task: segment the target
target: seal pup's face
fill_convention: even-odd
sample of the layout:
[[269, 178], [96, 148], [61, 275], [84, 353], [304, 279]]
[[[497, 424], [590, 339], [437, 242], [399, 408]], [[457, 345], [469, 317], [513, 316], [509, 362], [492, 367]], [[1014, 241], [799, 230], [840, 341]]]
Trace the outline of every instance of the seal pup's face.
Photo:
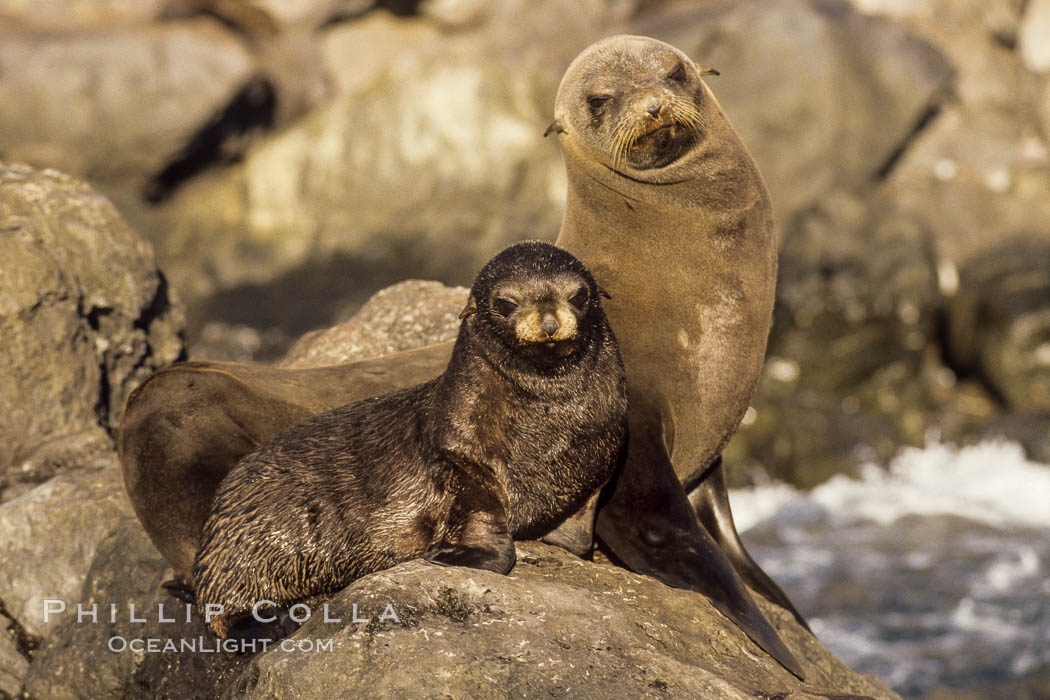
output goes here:
[[488, 263], [476, 279], [463, 317], [475, 317], [474, 328], [494, 339], [513, 353], [543, 365], [579, 353], [589, 340], [595, 314], [601, 314], [599, 297], [601, 293], [593, 279], [580, 262], [570, 254], [547, 243], [531, 241], [512, 246], [499, 254]]
[[658, 171], [674, 164], [690, 152], [703, 136], [703, 110], [706, 94], [700, 76], [716, 71], [697, 67], [685, 54], [668, 44], [644, 37], [616, 36], [593, 44], [575, 59], [564, 76], [557, 95], [554, 120], [549, 129], [571, 139], [587, 151], [593, 159], [621, 173]]

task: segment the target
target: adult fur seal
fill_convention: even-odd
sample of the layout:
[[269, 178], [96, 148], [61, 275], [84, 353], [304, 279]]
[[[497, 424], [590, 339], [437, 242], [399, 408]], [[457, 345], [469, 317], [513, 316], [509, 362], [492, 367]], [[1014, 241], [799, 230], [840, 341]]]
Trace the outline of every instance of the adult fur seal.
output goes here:
[[[557, 244], [581, 258], [614, 299], [605, 309], [620, 340], [631, 395], [629, 451], [611, 498], [599, 508], [596, 533], [631, 570], [651, 574], [670, 584], [703, 592], [789, 670], [801, 676], [801, 668], [762, 616], [734, 572], [803, 621], [782, 592], [749, 557], [732, 522], [720, 453], [745, 413], [763, 364], [775, 293], [777, 246], [771, 203], [756, 165], [701, 77], [713, 71], [696, 65], [676, 48], [646, 37], [618, 36], [594, 43], [571, 63], [558, 90], [554, 120], [547, 132], [558, 133], [568, 177], [568, 204]], [[699, 489], [699, 527], [679, 483]]]
[[344, 406], [308, 419], [258, 447], [237, 463], [220, 485], [204, 530], [193, 573], [199, 605], [223, 605], [223, 612], [211, 621], [213, 629], [224, 638], [233, 623], [249, 614], [258, 600], [284, 606], [312, 595], [336, 591], [362, 575], [420, 556], [432, 561], [508, 573], [515, 561], [513, 539], [538, 537], [575, 512], [606, 482], [616, 467], [626, 433], [626, 382], [615, 340], [601, 308], [597, 284], [576, 258], [548, 243], [530, 242], [510, 247], [489, 261], [475, 280], [447, 369], [439, 377], [414, 387]]
[[[770, 325], [776, 273], [776, 246], [770, 202], [757, 168], [700, 76], [705, 72], [672, 46], [643, 37], [613, 37], [590, 46], [572, 63], [561, 84], [550, 131], [559, 135], [568, 174], [568, 204], [558, 244], [575, 254], [614, 297], [604, 306], [621, 345], [631, 393], [629, 447], [625, 465], [597, 516], [597, 535], [626, 566], [672, 585], [701, 592], [789, 670], [802, 677], [800, 666], [756, 607], [741, 579], [803, 620], [776, 584], [751, 560], [735, 532], [719, 452], [737, 426], [757, 381]], [[344, 403], [435, 377], [448, 361], [450, 346], [442, 345], [331, 368], [287, 370], [250, 365], [208, 363], [180, 366], [158, 373], [129, 398], [119, 442], [129, 494], [149, 534], [180, 575], [187, 573], [209, 503], [208, 496], [233, 463], [260, 441], [342, 395]], [[696, 512], [686, 499], [682, 484], [699, 490]]]

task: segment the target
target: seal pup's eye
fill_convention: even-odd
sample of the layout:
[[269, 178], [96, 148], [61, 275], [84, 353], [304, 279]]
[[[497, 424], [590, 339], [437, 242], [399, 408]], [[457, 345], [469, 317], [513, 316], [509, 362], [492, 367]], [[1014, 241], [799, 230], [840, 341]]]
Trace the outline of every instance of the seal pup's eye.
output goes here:
[[611, 95], [595, 95], [587, 98], [587, 103], [592, 110], [599, 110], [611, 100]]
[[680, 83], [684, 83], [686, 79], [686, 74], [684, 64], [680, 61], [673, 70], [667, 75], [668, 79]]
[[583, 310], [588, 300], [588, 293], [585, 288], [581, 288], [573, 294], [568, 300], [570, 304], [578, 310]]
[[506, 317], [510, 315], [518, 308], [518, 304], [511, 300], [505, 298], [501, 298], [496, 300], [494, 307], [497, 313], [502, 316]]

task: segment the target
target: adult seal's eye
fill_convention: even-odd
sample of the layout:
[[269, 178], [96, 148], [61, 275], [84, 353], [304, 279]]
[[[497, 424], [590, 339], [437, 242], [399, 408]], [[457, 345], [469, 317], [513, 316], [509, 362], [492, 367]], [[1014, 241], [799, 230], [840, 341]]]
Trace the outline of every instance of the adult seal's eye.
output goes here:
[[581, 288], [569, 298], [569, 303], [578, 310], [583, 310], [588, 300], [588, 294], [587, 289]]
[[667, 76], [670, 80], [681, 83], [684, 83], [686, 79], [686, 74], [684, 64], [679, 62], [673, 70]]
[[596, 111], [600, 109], [604, 106], [611, 100], [611, 96], [607, 95], [596, 95], [588, 98], [587, 102], [590, 108]]
[[494, 307], [497, 313], [502, 316], [506, 317], [512, 314], [517, 309], [518, 304], [508, 299], [501, 298], [495, 302]]

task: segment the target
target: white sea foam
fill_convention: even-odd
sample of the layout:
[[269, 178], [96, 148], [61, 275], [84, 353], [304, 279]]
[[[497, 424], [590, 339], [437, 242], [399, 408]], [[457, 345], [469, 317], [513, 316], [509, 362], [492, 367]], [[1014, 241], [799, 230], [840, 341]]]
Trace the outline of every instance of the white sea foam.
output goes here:
[[1018, 444], [988, 442], [962, 449], [935, 443], [923, 449], [904, 449], [885, 470], [869, 463], [856, 479], [838, 475], [807, 493], [777, 482], [730, 493], [735, 518], [751, 550], [765, 570], [787, 590], [827, 646], [857, 670], [875, 673], [904, 695], [922, 695], [939, 683], [960, 687], [1012, 678], [1050, 663], [1050, 467], [1027, 460]]
[[1050, 466], [1028, 461], [1021, 447], [1015, 443], [992, 441], [961, 448], [935, 443], [922, 449], [906, 447], [891, 463], [887, 471], [871, 463], [862, 467], [860, 479], [838, 475], [807, 493], [779, 483], [732, 491], [731, 498], [734, 516], [740, 530], [745, 530], [771, 517], [793, 520], [816, 505], [835, 522], [871, 521], [885, 525], [907, 515], [954, 515], [995, 526], [1050, 527]]

